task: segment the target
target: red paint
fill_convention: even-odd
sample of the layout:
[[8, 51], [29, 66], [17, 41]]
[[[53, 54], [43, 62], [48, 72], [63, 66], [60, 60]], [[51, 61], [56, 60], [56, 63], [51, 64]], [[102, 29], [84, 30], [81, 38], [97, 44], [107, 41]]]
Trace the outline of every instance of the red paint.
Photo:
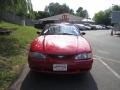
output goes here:
[[82, 52], [91, 52], [91, 49], [89, 44], [84, 38], [80, 36], [76, 36], [68, 35], [69, 36], [65, 35], [48, 35], [46, 36], [41, 36], [34, 40], [32, 44], [31, 49], [33, 51], [43, 52], [53, 54], [77, 54], [79, 51], [79, 53]]
[[48, 35], [44, 36], [40, 36], [37, 38], [32, 42], [30, 51], [37, 52], [41, 52], [47, 54], [52, 54], [69, 55], [73, 55], [71, 58], [62, 59], [58, 59], [52, 58], [48, 56], [47, 56], [46, 60], [42, 61], [38, 60], [34, 58], [31, 58], [29, 55], [29, 60], [28, 58], [30, 68], [35, 71], [47, 73], [61, 73], [59, 72], [53, 72], [52, 67], [53, 64], [67, 64], [68, 66], [68, 70], [65, 72], [60, 72], [63, 73], [67, 73], [65, 74], [69, 73], [70, 74], [75, 73], [79, 73], [85, 71], [89, 71], [91, 69], [92, 65], [93, 59], [85, 60], [76, 60], [74, 59], [74, 55], [81, 53], [84, 52], [92, 52], [91, 48], [88, 42], [84, 38], [80, 36], [66, 35]]
[[[29, 63], [31, 70], [38, 72], [51, 73], [58, 73], [65, 74], [69, 73], [67, 74], [77, 73], [88, 72], [92, 67], [93, 60], [91, 59], [84, 61], [79, 60], [81, 61], [75, 61], [74, 59], [66, 60], [54, 59], [48, 58], [47, 61], [40, 61], [33, 58], [34, 59], [29, 59]], [[57, 63], [62, 64], [66, 64], [67, 63], [68, 64], [68, 68], [67, 72], [53, 72], [52, 66], [53, 67], [52, 65], [55, 64], [59, 64]]]

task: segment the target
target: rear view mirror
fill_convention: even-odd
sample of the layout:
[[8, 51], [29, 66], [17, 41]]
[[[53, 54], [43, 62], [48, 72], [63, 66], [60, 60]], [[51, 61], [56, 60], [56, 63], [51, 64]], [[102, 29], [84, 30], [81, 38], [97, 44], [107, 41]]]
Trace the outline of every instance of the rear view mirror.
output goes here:
[[81, 35], [85, 35], [86, 33], [85, 32], [81, 32]]

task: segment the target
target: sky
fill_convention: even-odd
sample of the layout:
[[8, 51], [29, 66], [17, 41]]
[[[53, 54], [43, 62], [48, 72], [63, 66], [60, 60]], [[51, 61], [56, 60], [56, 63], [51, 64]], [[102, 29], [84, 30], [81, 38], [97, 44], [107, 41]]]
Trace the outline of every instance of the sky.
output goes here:
[[48, 4], [52, 2], [56, 3], [57, 2], [61, 4], [65, 3], [65, 4], [69, 6], [69, 8], [73, 9], [75, 12], [78, 8], [79, 7], [83, 7], [84, 10], [85, 8], [88, 12], [90, 18], [92, 18], [93, 17], [95, 13], [100, 12], [98, 11], [107, 9], [113, 5], [120, 5], [120, 0], [31, 0], [33, 6], [33, 10], [36, 11], [44, 11], [45, 6], [46, 6], [50, 5]]

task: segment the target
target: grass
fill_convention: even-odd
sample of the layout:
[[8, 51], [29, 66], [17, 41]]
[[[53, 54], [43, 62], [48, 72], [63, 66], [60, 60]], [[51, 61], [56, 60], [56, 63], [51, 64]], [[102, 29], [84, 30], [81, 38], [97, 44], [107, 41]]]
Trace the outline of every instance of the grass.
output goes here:
[[27, 62], [27, 56], [29, 48], [29, 46], [32, 41], [37, 35], [36, 32], [38, 30], [33, 27], [27, 26], [22, 26], [14, 24], [4, 22], [0, 22], [0, 28], [5, 28], [12, 31], [13, 32], [9, 35], [0, 35], [0, 90], [6, 90], [11, 83], [11, 82], [15, 80], [17, 76], [20, 72], [22, 70], [23, 64], [24, 66]]

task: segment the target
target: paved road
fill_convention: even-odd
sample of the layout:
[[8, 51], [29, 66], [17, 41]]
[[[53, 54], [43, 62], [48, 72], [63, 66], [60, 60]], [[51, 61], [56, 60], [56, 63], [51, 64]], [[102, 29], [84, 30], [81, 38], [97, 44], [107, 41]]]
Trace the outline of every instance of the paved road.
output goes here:
[[91, 73], [97, 85], [98, 89], [99, 90], [120, 90], [120, 36], [110, 36], [110, 31], [108, 30], [104, 30], [100, 31], [92, 31], [86, 32], [86, 34], [85, 38], [90, 41], [90, 42], [92, 46], [95, 60], [93, 69], [92, 69]]
[[100, 31], [86, 31], [86, 35], [84, 37], [88, 40], [89, 40], [93, 49], [94, 57], [95, 60], [94, 61], [93, 67], [90, 73], [86, 75], [82, 74], [83, 75], [67, 76], [62, 76], [48, 75], [37, 75], [30, 72], [28, 66], [26, 65], [24, 70], [22, 74], [18, 80], [13, 85], [11, 88], [11, 90], [120, 90], [120, 37], [118, 36], [110, 36], [110, 31], [108, 30], [104, 30]]

